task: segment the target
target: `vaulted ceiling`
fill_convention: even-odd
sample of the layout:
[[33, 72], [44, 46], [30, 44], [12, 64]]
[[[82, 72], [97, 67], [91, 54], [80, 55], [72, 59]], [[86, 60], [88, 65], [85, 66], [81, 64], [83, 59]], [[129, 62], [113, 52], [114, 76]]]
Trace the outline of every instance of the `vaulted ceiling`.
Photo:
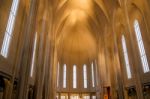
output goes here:
[[109, 24], [111, 12], [112, 12], [115, 6], [116, 5], [120, 3], [116, 0], [90, 0], [59, 0], [54, 2], [56, 6], [54, 7], [56, 12], [55, 13], [55, 28], [56, 32], [57, 48], [58, 56], [59, 60], [65, 63], [73, 64], [77, 64], [79, 63], [83, 64], [93, 60], [96, 58], [98, 49], [98, 44], [100, 37], [104, 31], [104, 28]]
[[57, 45], [58, 59], [64, 63], [75, 64], [81, 63], [82, 64], [87, 63], [95, 59], [97, 55], [98, 48], [99, 42], [103, 42], [100, 39], [104, 32], [105, 27], [107, 27], [111, 19], [112, 13], [115, 7], [120, 4], [119, 0], [51, 0], [51, 4], [53, 12], [53, 19], [54, 29]]

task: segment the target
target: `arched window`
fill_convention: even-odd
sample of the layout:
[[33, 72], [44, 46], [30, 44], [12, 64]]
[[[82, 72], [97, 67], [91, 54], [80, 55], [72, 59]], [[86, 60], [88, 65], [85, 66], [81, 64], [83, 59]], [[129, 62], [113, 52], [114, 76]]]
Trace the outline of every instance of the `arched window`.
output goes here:
[[77, 88], [77, 78], [76, 71], [77, 73], [76, 65], [73, 65], [73, 88]]
[[66, 88], [66, 76], [67, 70], [66, 72], [67, 68], [66, 70], [66, 64], [64, 64], [63, 69], [63, 88]]
[[95, 87], [95, 83], [94, 72], [94, 66], [92, 61], [91, 67], [92, 79], [92, 87]]
[[20, 0], [13, 0], [13, 2], [11, 8], [9, 17], [6, 29], [3, 42], [1, 51], [1, 55], [5, 57], [5, 59], [8, 55], [8, 48], [9, 50], [10, 41], [12, 37], [13, 27], [14, 29], [14, 24], [15, 20], [18, 7], [19, 1]]
[[30, 75], [32, 78], [34, 70], [35, 58], [36, 51], [37, 41], [37, 33], [35, 33], [34, 44], [33, 53], [32, 57], [31, 70]]
[[128, 79], [131, 79], [132, 78], [131, 73], [130, 66], [129, 62], [127, 49], [126, 44], [125, 38], [123, 34], [122, 37], [122, 45], [124, 57], [126, 67], [127, 75]]
[[87, 67], [84, 63], [83, 68], [83, 76], [84, 84], [84, 88], [87, 88]]
[[149, 67], [146, 54], [145, 51], [145, 50], [142, 38], [140, 27], [137, 19], [136, 21], [135, 19], [134, 24], [134, 28], [136, 36], [137, 41], [140, 54], [142, 64], [144, 73], [146, 73], [150, 71], [149, 68]]
[[57, 88], [59, 85], [59, 74], [60, 70], [59, 72], [60, 65], [58, 61], [57, 73]]

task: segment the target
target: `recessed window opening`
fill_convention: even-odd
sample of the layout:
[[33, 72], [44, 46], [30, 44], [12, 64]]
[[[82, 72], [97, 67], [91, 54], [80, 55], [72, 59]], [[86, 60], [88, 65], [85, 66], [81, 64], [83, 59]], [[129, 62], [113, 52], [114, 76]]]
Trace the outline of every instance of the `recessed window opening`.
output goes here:
[[57, 73], [57, 87], [59, 87], [59, 74], [60, 70], [59, 72], [60, 65], [58, 61]]
[[63, 88], [66, 88], [66, 78], [67, 74], [66, 76], [67, 70], [66, 64], [64, 64], [63, 69]]
[[94, 66], [92, 61], [91, 67], [92, 79], [92, 87], [95, 87], [95, 83], [94, 72]]
[[147, 59], [147, 56], [146, 55], [144, 46], [141, 33], [140, 27], [137, 19], [136, 21], [135, 19], [134, 24], [134, 28], [136, 36], [137, 41], [140, 54], [142, 64], [144, 73], [146, 73], [150, 71], [149, 66]]
[[73, 65], [73, 88], [77, 88], [77, 74], [76, 71], [77, 73], [77, 69], [76, 65]]
[[128, 79], [131, 79], [132, 77], [130, 67], [128, 55], [126, 44], [125, 38], [123, 34], [122, 37], [122, 45], [124, 57], [125, 63], [127, 74]]
[[87, 88], [87, 67], [84, 63], [83, 68], [83, 72], [84, 84], [84, 88]]
[[35, 33], [34, 44], [33, 53], [32, 57], [31, 70], [30, 75], [32, 78], [33, 75], [35, 62], [35, 56], [36, 52], [37, 40], [37, 33]]

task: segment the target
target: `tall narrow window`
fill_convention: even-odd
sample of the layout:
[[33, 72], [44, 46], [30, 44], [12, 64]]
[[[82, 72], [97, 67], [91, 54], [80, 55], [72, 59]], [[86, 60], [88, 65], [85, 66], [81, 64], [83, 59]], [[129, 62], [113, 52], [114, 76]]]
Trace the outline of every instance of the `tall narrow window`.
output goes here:
[[90, 99], [90, 96], [86, 95], [87, 96], [83, 96], [83, 99]]
[[8, 55], [9, 44], [10, 46], [10, 41], [12, 37], [13, 27], [14, 29], [14, 24], [15, 20], [18, 7], [19, 1], [20, 0], [13, 0], [12, 7], [11, 8], [9, 17], [6, 29], [3, 42], [1, 51], [1, 55], [5, 57], [6, 59]]
[[77, 80], [76, 69], [76, 65], [74, 65], [73, 68], [73, 88], [77, 88]]
[[78, 95], [74, 95], [69, 98], [71, 99], [80, 99]]
[[57, 73], [57, 88], [59, 85], [59, 74], [60, 70], [59, 72], [60, 65], [58, 61]]
[[61, 99], [66, 99], [66, 96], [61, 96]]
[[92, 96], [92, 99], [96, 99], [96, 96]]
[[144, 72], [145, 73], [149, 72], [150, 71], [148, 63], [146, 53], [145, 55], [145, 50], [143, 42], [140, 28], [139, 24], [137, 20], [135, 20], [134, 23], [134, 27], [136, 35], [138, 46], [140, 54], [141, 59]]
[[36, 49], [37, 41], [37, 32], [35, 35], [34, 41], [34, 45], [32, 58], [31, 69], [30, 75], [32, 78], [34, 70], [35, 58]]
[[96, 60], [95, 61], [95, 72], [96, 74], [95, 78], [96, 76], [95, 82], [96, 80], [95, 84], [96, 82], [96, 86], [98, 86], [98, 78], [99, 80], [98, 74], [98, 70], [97, 66], [98, 64]]
[[92, 79], [92, 87], [95, 87], [95, 83], [94, 72], [94, 68], [93, 63], [92, 61], [91, 67]]
[[83, 76], [84, 84], [84, 88], [87, 88], [87, 67], [84, 63], [83, 70]]
[[130, 66], [129, 62], [127, 49], [126, 44], [125, 38], [123, 34], [122, 36], [122, 46], [124, 55], [125, 65], [126, 65], [127, 75], [128, 79], [131, 79], [132, 78], [131, 73]]
[[67, 74], [66, 68], [66, 64], [64, 64], [63, 69], [63, 88], [66, 88], [66, 72]]

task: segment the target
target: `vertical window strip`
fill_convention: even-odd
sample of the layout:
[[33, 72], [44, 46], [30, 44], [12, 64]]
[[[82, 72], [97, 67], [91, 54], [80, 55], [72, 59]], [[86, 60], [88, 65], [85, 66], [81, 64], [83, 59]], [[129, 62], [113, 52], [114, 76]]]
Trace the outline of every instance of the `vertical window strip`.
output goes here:
[[83, 96], [83, 99], [90, 99], [90, 96]]
[[59, 87], [59, 76], [60, 68], [59, 70], [60, 66], [59, 62], [58, 62], [57, 75], [57, 87]]
[[72, 99], [80, 99], [78, 95], [74, 96], [69, 97]]
[[97, 68], [98, 64], [96, 60], [95, 61], [95, 67], [96, 77], [95, 75], [96, 79], [96, 86], [98, 86], [98, 78], [99, 80], [98, 75], [98, 66]]
[[84, 84], [84, 88], [87, 88], [87, 66], [85, 64], [83, 67], [83, 72]]
[[66, 64], [64, 64], [63, 71], [63, 88], [66, 88]]
[[92, 99], [96, 99], [96, 96], [92, 96]]
[[10, 45], [10, 41], [12, 37], [12, 34], [14, 26], [15, 19], [16, 15], [19, 2], [19, 0], [13, 0], [12, 5], [10, 12], [10, 15], [9, 16], [7, 25], [5, 33], [3, 42], [1, 51], [1, 55], [5, 57], [5, 59], [8, 55], [8, 50]]
[[77, 88], [77, 80], [76, 69], [76, 65], [74, 65], [73, 68], [73, 88]]
[[129, 79], [133, 78], [132, 77], [129, 63], [128, 54], [127, 50], [126, 43], [124, 35], [122, 35], [122, 45], [124, 57], [126, 68], [128, 80]]
[[31, 69], [30, 75], [32, 78], [33, 75], [35, 62], [35, 56], [36, 52], [37, 40], [37, 33], [35, 34], [34, 45], [32, 58]]
[[66, 96], [61, 96], [61, 99], [66, 99]]
[[92, 87], [95, 87], [95, 83], [94, 72], [94, 68], [93, 63], [91, 64], [91, 68], [92, 72], [91, 70], [92, 74]]
[[57, 95], [56, 98], [57, 99], [60, 97]]
[[146, 73], [150, 71], [149, 66], [147, 59], [147, 57], [145, 53], [144, 43], [143, 42], [140, 28], [139, 24], [137, 20], [135, 20], [134, 23], [134, 27], [137, 41], [140, 55], [143, 68], [144, 73]]

